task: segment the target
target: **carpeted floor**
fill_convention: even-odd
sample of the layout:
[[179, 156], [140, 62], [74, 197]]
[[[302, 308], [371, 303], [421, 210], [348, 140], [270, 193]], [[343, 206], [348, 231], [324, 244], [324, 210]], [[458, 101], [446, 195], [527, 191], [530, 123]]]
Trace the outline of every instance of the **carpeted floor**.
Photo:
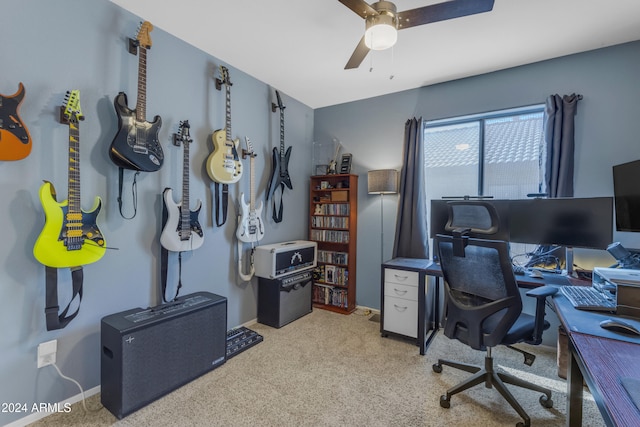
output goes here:
[[[420, 356], [416, 344], [401, 339], [380, 337], [378, 323], [357, 312], [348, 316], [316, 309], [311, 313], [278, 330], [258, 323], [249, 327], [263, 335], [264, 341], [231, 359], [221, 366], [121, 420], [104, 409], [86, 412], [80, 403], [73, 405], [71, 412], [51, 415], [31, 426], [299, 426], [513, 426], [521, 420], [495, 389], [487, 389], [481, 386], [453, 397], [449, 410], [439, 407], [439, 396], [448, 388], [463, 380], [468, 374], [445, 366], [441, 374], [433, 373], [432, 366], [439, 356], [483, 365], [485, 355], [441, 335], [437, 336], [425, 356]], [[526, 347], [538, 356], [532, 368], [525, 365], [521, 354], [503, 347], [493, 350], [500, 368], [553, 389], [553, 409], [545, 409], [538, 403], [539, 393], [510, 387], [531, 418], [533, 426], [561, 426], [565, 424], [566, 382], [557, 376], [555, 349], [537, 347]], [[585, 392], [583, 426], [603, 426], [603, 421], [590, 395]], [[89, 410], [100, 407], [99, 394], [87, 399]]]

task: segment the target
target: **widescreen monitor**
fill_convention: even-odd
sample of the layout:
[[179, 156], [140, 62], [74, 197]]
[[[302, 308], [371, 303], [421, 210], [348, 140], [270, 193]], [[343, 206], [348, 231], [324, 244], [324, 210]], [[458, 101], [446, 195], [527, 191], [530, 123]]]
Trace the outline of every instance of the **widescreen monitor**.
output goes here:
[[635, 232], [640, 231], [640, 160], [635, 161], [613, 166], [613, 174], [615, 205], [616, 231]]
[[512, 242], [598, 249], [606, 249], [613, 239], [613, 197], [595, 197], [593, 198], [560, 198], [517, 200], [511, 200], [509, 211], [509, 235]]

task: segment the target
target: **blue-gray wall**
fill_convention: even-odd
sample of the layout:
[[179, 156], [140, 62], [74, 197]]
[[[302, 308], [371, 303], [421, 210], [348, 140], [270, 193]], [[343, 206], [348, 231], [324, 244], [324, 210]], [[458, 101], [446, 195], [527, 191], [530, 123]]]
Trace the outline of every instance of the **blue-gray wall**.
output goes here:
[[[0, 164], [1, 190], [0, 218], [5, 224], [0, 251], [0, 321], [4, 331], [0, 336], [0, 402], [59, 402], [79, 393], [74, 385], [60, 379], [52, 368], [36, 369], [36, 347], [41, 342], [58, 338], [58, 364], [64, 373], [80, 381], [86, 390], [99, 385], [99, 323], [102, 316], [134, 307], [144, 307], [158, 303], [161, 193], [165, 186], [180, 189], [182, 152], [168, 142], [180, 119], [190, 119], [194, 141], [191, 151], [191, 200], [202, 199], [204, 204], [200, 217], [205, 229], [205, 245], [183, 257], [183, 294], [204, 290], [223, 295], [229, 299], [228, 324], [233, 327], [256, 317], [256, 280], [242, 284], [236, 273], [234, 204], [240, 191], [248, 192], [248, 179], [232, 188], [233, 201], [225, 227], [215, 227], [211, 220], [211, 183], [203, 167], [211, 149], [210, 132], [224, 126], [224, 92], [215, 91], [211, 72], [221, 62], [156, 28], [151, 34], [153, 46], [149, 53], [147, 116], [162, 115], [163, 123], [160, 135], [167, 158], [160, 172], [139, 175], [138, 184], [138, 215], [131, 221], [121, 219], [117, 205], [117, 170], [106, 154], [117, 127], [112, 97], [125, 90], [133, 107], [137, 91], [137, 58], [127, 53], [124, 45], [144, 17], [136, 17], [105, 0], [87, 2], [68, 0], [23, 0], [0, 16], [1, 59], [0, 94], [11, 95], [21, 80], [28, 91], [20, 112], [32, 135], [34, 148], [28, 159]], [[404, 122], [413, 116], [434, 119], [543, 102], [550, 93], [583, 93], [577, 114], [576, 196], [612, 195], [611, 165], [640, 158], [639, 142], [640, 128], [640, 41], [494, 73], [370, 99], [314, 110], [285, 95], [286, 146], [293, 146], [290, 166], [295, 190], [286, 192], [284, 222], [276, 224], [265, 214], [267, 229], [262, 244], [307, 238], [308, 178], [311, 169], [312, 141], [328, 143], [337, 138], [354, 157], [352, 172], [360, 175], [357, 304], [379, 309], [380, 197], [366, 195], [366, 176], [369, 169], [401, 167]], [[61, 199], [66, 198], [67, 128], [56, 122], [56, 112], [67, 89], [81, 89], [81, 103], [86, 119], [82, 124], [82, 205], [88, 209], [96, 194], [105, 201], [99, 223], [110, 247], [118, 248], [85, 269], [85, 286], [80, 315], [63, 330], [46, 332], [44, 318], [44, 268], [33, 258], [32, 248], [45, 220], [37, 193], [43, 179], [53, 181]], [[273, 89], [225, 63], [229, 67], [232, 83], [232, 115], [234, 136], [251, 138], [257, 152], [257, 195], [262, 199], [270, 171], [270, 152], [279, 145], [279, 115], [269, 112]], [[397, 196], [384, 197], [384, 258], [390, 257], [395, 223]], [[616, 232], [615, 239], [630, 247], [640, 247], [640, 234]], [[0, 424], [4, 425], [27, 414], [2, 414]], [[586, 254], [605, 264], [613, 261], [606, 253]], [[69, 280], [61, 276], [61, 292], [68, 294]]]
[[[314, 115], [314, 140], [325, 141], [337, 138], [343, 143], [344, 151], [353, 153], [353, 173], [360, 175], [358, 234], [357, 304], [374, 308], [380, 307], [380, 206], [380, 197], [366, 194], [367, 171], [372, 169], [401, 168], [405, 120], [415, 116], [428, 120], [543, 103], [548, 95], [579, 93], [585, 97], [578, 105], [576, 128], [575, 197], [613, 196], [612, 165], [640, 158], [640, 44], [636, 42], [555, 59], [492, 73], [370, 99], [317, 109]], [[390, 258], [393, 244], [398, 196], [384, 196], [384, 259]], [[607, 266], [615, 261], [604, 251], [576, 251], [576, 263], [587, 268], [594, 265]], [[640, 233], [614, 233], [614, 239], [629, 247], [640, 248]]]
[[[236, 265], [235, 206], [241, 191], [249, 197], [248, 161], [244, 162], [246, 173], [240, 183], [230, 186], [229, 218], [223, 228], [212, 224], [212, 184], [203, 166], [212, 150], [210, 133], [225, 126], [225, 91], [216, 91], [212, 73], [222, 62], [157, 28], [150, 33], [153, 45], [148, 54], [147, 120], [158, 114], [163, 120], [160, 135], [166, 158], [161, 171], [138, 175], [138, 213], [133, 220], [124, 220], [117, 209], [118, 171], [108, 157], [108, 149], [118, 127], [113, 100], [120, 90], [127, 93], [130, 107], [136, 108], [138, 59], [126, 51], [126, 38], [133, 37], [142, 19], [105, 0], [84, 1], [72, 0], [29, 0], [12, 3], [10, 10], [0, 16], [0, 56], [2, 63], [0, 94], [12, 95], [23, 81], [27, 93], [19, 112], [33, 138], [33, 150], [25, 160], [0, 162], [0, 219], [4, 225], [0, 245], [0, 326], [0, 402], [26, 402], [30, 413], [32, 403], [62, 401], [79, 393], [75, 385], [58, 377], [53, 367], [36, 369], [36, 347], [42, 342], [58, 338], [58, 365], [66, 375], [78, 380], [86, 390], [98, 386], [100, 379], [100, 318], [129, 308], [154, 306], [159, 300], [161, 193], [165, 187], [173, 187], [176, 200], [181, 198], [182, 148], [171, 146], [170, 137], [182, 119], [190, 120], [193, 142], [190, 155], [190, 196], [193, 207], [198, 198], [204, 203], [199, 217], [204, 229], [204, 246], [183, 256], [182, 295], [204, 290], [228, 297], [228, 327], [233, 327], [256, 318], [257, 278], [246, 284], [238, 278]], [[32, 256], [33, 245], [45, 221], [38, 194], [43, 179], [54, 183], [60, 200], [67, 199], [67, 165], [68, 127], [57, 122], [57, 111], [68, 89], [79, 89], [85, 121], [81, 123], [82, 207], [91, 208], [94, 196], [101, 196], [104, 204], [98, 222], [110, 249], [101, 260], [84, 268], [84, 295], [79, 315], [63, 330], [46, 332], [44, 316], [45, 269]], [[285, 109], [285, 145], [293, 147], [290, 167], [294, 188], [284, 194], [284, 221], [276, 225], [271, 219], [271, 209], [264, 215], [266, 231], [262, 244], [307, 238], [308, 188], [313, 130], [313, 110], [282, 92]], [[234, 137], [250, 137], [256, 152], [256, 196], [262, 201], [271, 170], [271, 150], [280, 144], [279, 114], [270, 112], [274, 89], [234, 68], [232, 64], [227, 64], [232, 82], [232, 128]], [[126, 215], [132, 213], [131, 186], [132, 172], [128, 172], [124, 196]], [[71, 287], [67, 269], [60, 274], [61, 304]], [[177, 256], [170, 255], [170, 285], [177, 283]], [[29, 413], [0, 413], [0, 426]]]

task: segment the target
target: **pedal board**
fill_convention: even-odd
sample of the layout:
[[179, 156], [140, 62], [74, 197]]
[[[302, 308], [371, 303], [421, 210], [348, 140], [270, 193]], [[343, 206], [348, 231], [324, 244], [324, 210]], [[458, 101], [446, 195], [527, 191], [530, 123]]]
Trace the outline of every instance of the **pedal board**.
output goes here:
[[244, 351], [263, 341], [263, 336], [254, 331], [243, 326], [227, 331], [226, 338], [226, 356], [227, 360]]

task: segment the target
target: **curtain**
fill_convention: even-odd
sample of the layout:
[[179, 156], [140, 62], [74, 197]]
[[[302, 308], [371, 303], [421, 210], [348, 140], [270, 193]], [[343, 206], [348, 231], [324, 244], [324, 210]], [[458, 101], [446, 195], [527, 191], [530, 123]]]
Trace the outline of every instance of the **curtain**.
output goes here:
[[546, 191], [549, 197], [573, 197], [574, 165], [574, 138], [575, 132], [574, 119], [577, 109], [577, 101], [583, 97], [575, 94], [562, 96], [555, 94], [548, 97], [546, 101], [543, 121], [544, 131], [544, 138], [547, 152], [545, 174]]
[[429, 258], [426, 202], [425, 181], [423, 136], [422, 129], [422, 118], [418, 119], [414, 118], [405, 122], [403, 166], [400, 177], [398, 209], [393, 253], [393, 257], [422, 258]]

